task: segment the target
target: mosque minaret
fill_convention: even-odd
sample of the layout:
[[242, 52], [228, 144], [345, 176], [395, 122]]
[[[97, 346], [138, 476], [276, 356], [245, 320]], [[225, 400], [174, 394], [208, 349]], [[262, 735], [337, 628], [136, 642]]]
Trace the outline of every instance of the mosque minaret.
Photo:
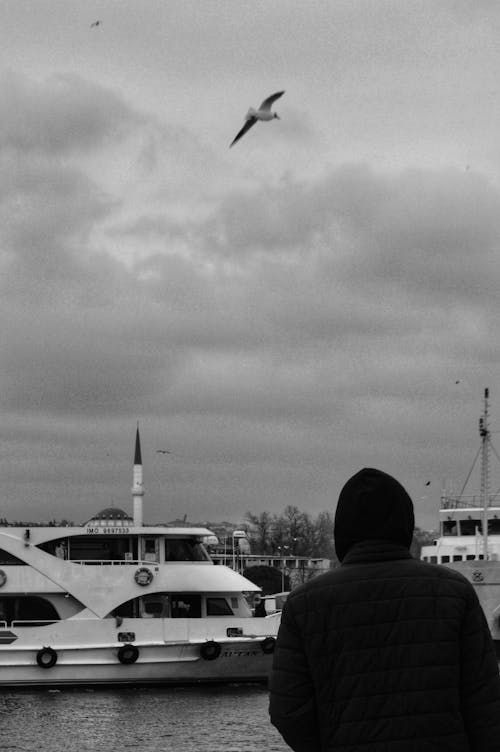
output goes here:
[[135, 528], [143, 526], [143, 498], [144, 494], [143, 477], [143, 471], [140, 440], [139, 430], [139, 426], [137, 423], [133, 472], [133, 483], [132, 487], [133, 507], [133, 519]]

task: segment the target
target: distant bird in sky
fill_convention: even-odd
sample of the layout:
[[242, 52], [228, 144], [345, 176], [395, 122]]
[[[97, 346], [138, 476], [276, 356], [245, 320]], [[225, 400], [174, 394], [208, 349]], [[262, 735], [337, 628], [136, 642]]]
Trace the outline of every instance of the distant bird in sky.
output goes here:
[[427, 486], [430, 486], [430, 481], [428, 481], [424, 484]]
[[245, 123], [231, 143], [229, 149], [259, 120], [264, 121], [270, 121], [274, 119], [280, 119], [277, 113], [271, 111], [272, 104], [283, 95], [286, 91], [281, 91], [272, 95], [265, 99], [257, 110], [252, 107], [250, 107], [245, 117]]
[[97, 26], [101, 25], [101, 22], [102, 21], [98, 20], [92, 23], [91, 22], [90, 28], [99, 27]]
[[156, 450], [157, 453], [166, 454], [171, 454], [172, 452], [168, 450], [160, 449]]
[[460, 382], [460, 380], [456, 380], [455, 383], [455, 384], [459, 384]]

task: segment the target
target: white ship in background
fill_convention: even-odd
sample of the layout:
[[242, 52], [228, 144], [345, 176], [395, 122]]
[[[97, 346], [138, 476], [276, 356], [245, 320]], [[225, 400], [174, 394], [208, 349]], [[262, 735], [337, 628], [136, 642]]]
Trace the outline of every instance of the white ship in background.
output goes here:
[[139, 432], [137, 428], [133, 474], [133, 518], [118, 508], [107, 508], [81, 527], [0, 527], [0, 687], [13, 686], [178, 683], [267, 680], [280, 616], [254, 617], [250, 602], [261, 589], [229, 567], [214, 565], [203, 544], [213, 534], [206, 528], [143, 526], [143, 473]]
[[[483, 413], [479, 421], [480, 447], [461, 493], [457, 495], [443, 492], [439, 513], [439, 536], [432, 545], [422, 547], [421, 558], [426, 561], [445, 565], [460, 572], [471, 581], [479, 598], [499, 654], [500, 654], [500, 488], [491, 494], [490, 487], [490, 453], [492, 452], [500, 459], [491, 442], [491, 432], [489, 426], [489, 390], [485, 388]], [[465, 495], [464, 491], [473, 469], [478, 459], [480, 459], [480, 491], [478, 495]]]

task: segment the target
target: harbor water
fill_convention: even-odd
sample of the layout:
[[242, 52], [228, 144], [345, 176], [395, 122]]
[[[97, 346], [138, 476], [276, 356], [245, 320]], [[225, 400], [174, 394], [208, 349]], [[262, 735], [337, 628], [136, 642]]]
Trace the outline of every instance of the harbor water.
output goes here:
[[39, 689], [0, 691], [0, 749], [4, 752], [96, 752], [242, 752], [286, 752], [289, 748], [268, 720], [268, 693], [265, 685], [207, 685], [196, 687], [96, 689], [71, 688], [58, 690]]

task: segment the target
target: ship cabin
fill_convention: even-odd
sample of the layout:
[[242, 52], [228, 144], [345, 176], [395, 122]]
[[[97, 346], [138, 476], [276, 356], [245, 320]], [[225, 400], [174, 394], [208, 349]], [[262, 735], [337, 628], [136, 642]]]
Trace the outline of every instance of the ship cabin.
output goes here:
[[[96, 612], [91, 596], [107, 581], [118, 597], [112, 609], [102, 613], [102, 617], [127, 618], [202, 618], [212, 616], [246, 617], [251, 615], [253, 601], [252, 584], [225, 567], [215, 566], [206, 549], [205, 542], [213, 534], [207, 528], [144, 526], [135, 526], [133, 519], [120, 509], [107, 508], [80, 527], [32, 527], [28, 528], [0, 527], [0, 626], [34, 626], [70, 618], [86, 618], [89, 608]], [[243, 592], [242, 582], [251, 586]]]
[[86, 523], [77, 533], [72, 528], [71, 535], [64, 534], [39, 545], [41, 549], [55, 556], [85, 565], [110, 565], [150, 563], [155, 564], [190, 562], [212, 563], [204, 545], [204, 539], [212, 533], [206, 528], [173, 528], [143, 527], [139, 530], [135, 529], [133, 521], [122, 509], [110, 508], [104, 510]]
[[[491, 497], [489, 505], [485, 509], [479, 496], [459, 497], [446, 496], [442, 499], [439, 514], [439, 536], [431, 546], [424, 546], [422, 550], [421, 559], [430, 563], [449, 564], [455, 562], [481, 560], [487, 558], [491, 560], [499, 560], [500, 554], [500, 504], [497, 496]], [[483, 530], [485, 519], [487, 523], [487, 531]], [[487, 557], [485, 557], [485, 540], [487, 548]]]

